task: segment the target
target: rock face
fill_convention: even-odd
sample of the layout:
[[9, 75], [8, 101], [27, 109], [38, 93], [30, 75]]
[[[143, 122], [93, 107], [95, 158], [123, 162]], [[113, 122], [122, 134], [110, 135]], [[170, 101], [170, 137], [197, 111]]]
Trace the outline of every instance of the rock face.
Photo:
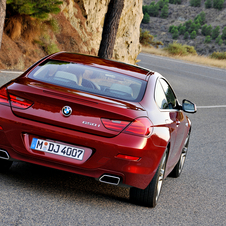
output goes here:
[[[97, 55], [100, 43], [102, 36], [102, 30], [106, 13], [107, 11], [110, 0], [68, 0], [63, 3], [62, 9], [62, 13], [78, 33], [82, 41], [81, 44], [85, 43], [84, 51], [92, 54]], [[136, 58], [139, 53], [141, 49], [139, 42], [140, 26], [141, 21], [143, 16], [142, 11], [142, 0], [125, 0], [125, 5], [121, 17], [116, 40], [113, 57], [114, 59], [134, 64], [136, 62]]]
[[[102, 30], [106, 13], [108, 9], [109, 0], [63, 0], [60, 14], [50, 16], [58, 22], [59, 28], [57, 32], [47, 28], [44, 35], [34, 42], [27, 44], [25, 39], [20, 37], [16, 40], [11, 40], [4, 32], [2, 46], [0, 52], [0, 69], [18, 69], [22, 70], [27, 68], [39, 59], [50, 53], [47, 49], [56, 48], [52, 51], [69, 51], [93, 55], [97, 55], [102, 36]], [[136, 63], [136, 59], [141, 50], [141, 45], [139, 44], [140, 24], [143, 16], [142, 9], [142, 0], [124, 0], [124, 8], [122, 13], [118, 30], [116, 42], [114, 48], [113, 59], [133, 64]], [[15, 56], [14, 50], [18, 50]], [[16, 46], [12, 48], [8, 46]]]

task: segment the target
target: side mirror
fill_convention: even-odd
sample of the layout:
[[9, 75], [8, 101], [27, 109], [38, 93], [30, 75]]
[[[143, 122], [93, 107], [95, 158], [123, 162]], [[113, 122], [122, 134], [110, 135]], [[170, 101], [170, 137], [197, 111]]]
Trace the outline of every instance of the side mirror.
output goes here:
[[191, 113], [196, 113], [197, 109], [195, 104], [188, 100], [184, 99], [182, 103], [182, 109], [184, 112]]

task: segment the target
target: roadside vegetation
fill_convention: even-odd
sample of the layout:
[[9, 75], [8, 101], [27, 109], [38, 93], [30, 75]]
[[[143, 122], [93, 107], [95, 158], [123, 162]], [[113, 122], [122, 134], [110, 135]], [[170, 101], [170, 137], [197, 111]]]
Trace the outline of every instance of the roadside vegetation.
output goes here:
[[39, 0], [35, 1], [31, 0], [7, 0], [7, 8], [6, 15], [5, 26], [4, 30], [9, 37], [13, 40], [15, 40], [22, 37], [25, 41], [32, 43], [36, 43], [40, 45], [47, 54], [50, 54], [59, 50], [56, 44], [51, 42], [49, 35], [49, 31], [59, 32], [59, 26], [56, 20], [52, 19], [51, 14], [59, 14], [60, 10], [59, 6], [64, 2], [56, 0]]
[[[162, 43], [159, 41], [155, 41], [154, 42], [152, 34], [151, 36], [148, 30], [142, 31], [141, 29], [141, 34], [142, 38], [140, 38], [140, 42], [142, 45], [142, 52], [144, 52], [161, 56], [170, 57], [177, 59], [188, 61], [204, 65], [213, 66], [226, 69], [226, 52], [215, 52], [209, 56], [202, 56], [198, 55], [194, 47], [193, 46], [183, 45], [179, 43], [175, 42], [174, 43], [170, 43], [167, 47], [159, 49], [158, 47], [159, 45], [156, 46], [156, 43]], [[149, 42], [148, 39], [152, 39]], [[145, 42], [142, 41], [145, 40]]]
[[221, 32], [220, 30], [220, 26], [217, 26], [213, 28], [211, 25], [206, 24], [206, 17], [205, 12], [202, 12], [196, 16], [194, 20], [189, 20], [185, 22], [185, 23], [178, 26], [171, 25], [169, 28], [168, 33], [169, 31], [172, 35], [173, 40], [174, 39], [178, 39], [179, 36], [183, 36], [184, 39], [195, 39], [198, 34], [205, 36], [205, 43], [209, 43], [213, 40], [214, 42], [220, 46], [225, 42], [226, 44], [226, 27], [224, 27]]
[[[165, 19], [168, 17], [169, 13], [169, 3], [172, 4], [181, 4], [182, 2], [182, 0], [159, 0], [156, 4], [155, 1], [153, 1], [148, 5], [143, 5], [142, 7], [144, 16], [142, 22], [142, 23], [147, 24], [149, 23], [150, 19], [150, 17], [156, 17], [160, 16], [160, 17]], [[206, 0], [205, 3], [205, 7], [206, 9], [213, 8], [220, 10], [222, 10], [224, 5], [225, 0]], [[201, 7], [201, 0], [190, 0], [190, 6], [195, 7]]]

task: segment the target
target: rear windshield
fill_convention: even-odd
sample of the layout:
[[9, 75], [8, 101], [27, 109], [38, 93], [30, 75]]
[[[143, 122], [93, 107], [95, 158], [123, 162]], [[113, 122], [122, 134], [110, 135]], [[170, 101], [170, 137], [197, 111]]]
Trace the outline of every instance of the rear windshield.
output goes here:
[[28, 76], [30, 78], [52, 84], [58, 85], [64, 87], [96, 94], [110, 97], [120, 99], [126, 100], [134, 102], [139, 102], [143, 97], [146, 85], [145, 81], [132, 77], [125, 75], [109, 71], [87, 66], [82, 65], [74, 63], [49, 60], [50, 61], [46, 61], [35, 68]]

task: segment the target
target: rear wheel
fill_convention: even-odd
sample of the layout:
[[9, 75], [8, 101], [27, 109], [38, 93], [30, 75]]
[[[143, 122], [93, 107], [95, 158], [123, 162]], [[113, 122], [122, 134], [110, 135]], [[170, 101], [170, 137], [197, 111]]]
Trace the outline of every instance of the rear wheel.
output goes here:
[[130, 190], [130, 200], [134, 203], [150, 207], [155, 207], [157, 203], [161, 190], [163, 182], [165, 171], [166, 162], [167, 156], [167, 150], [166, 150], [163, 156], [155, 175], [150, 183], [145, 189], [141, 189], [133, 187]]
[[180, 157], [177, 163], [174, 168], [170, 174], [170, 176], [175, 178], [179, 177], [181, 173], [184, 166], [185, 161], [187, 154], [188, 150], [188, 146], [190, 137], [190, 132], [189, 132], [186, 139], [183, 147], [182, 150]]
[[6, 172], [11, 166], [13, 162], [14, 161], [3, 160], [5, 159], [0, 159], [0, 172]]

